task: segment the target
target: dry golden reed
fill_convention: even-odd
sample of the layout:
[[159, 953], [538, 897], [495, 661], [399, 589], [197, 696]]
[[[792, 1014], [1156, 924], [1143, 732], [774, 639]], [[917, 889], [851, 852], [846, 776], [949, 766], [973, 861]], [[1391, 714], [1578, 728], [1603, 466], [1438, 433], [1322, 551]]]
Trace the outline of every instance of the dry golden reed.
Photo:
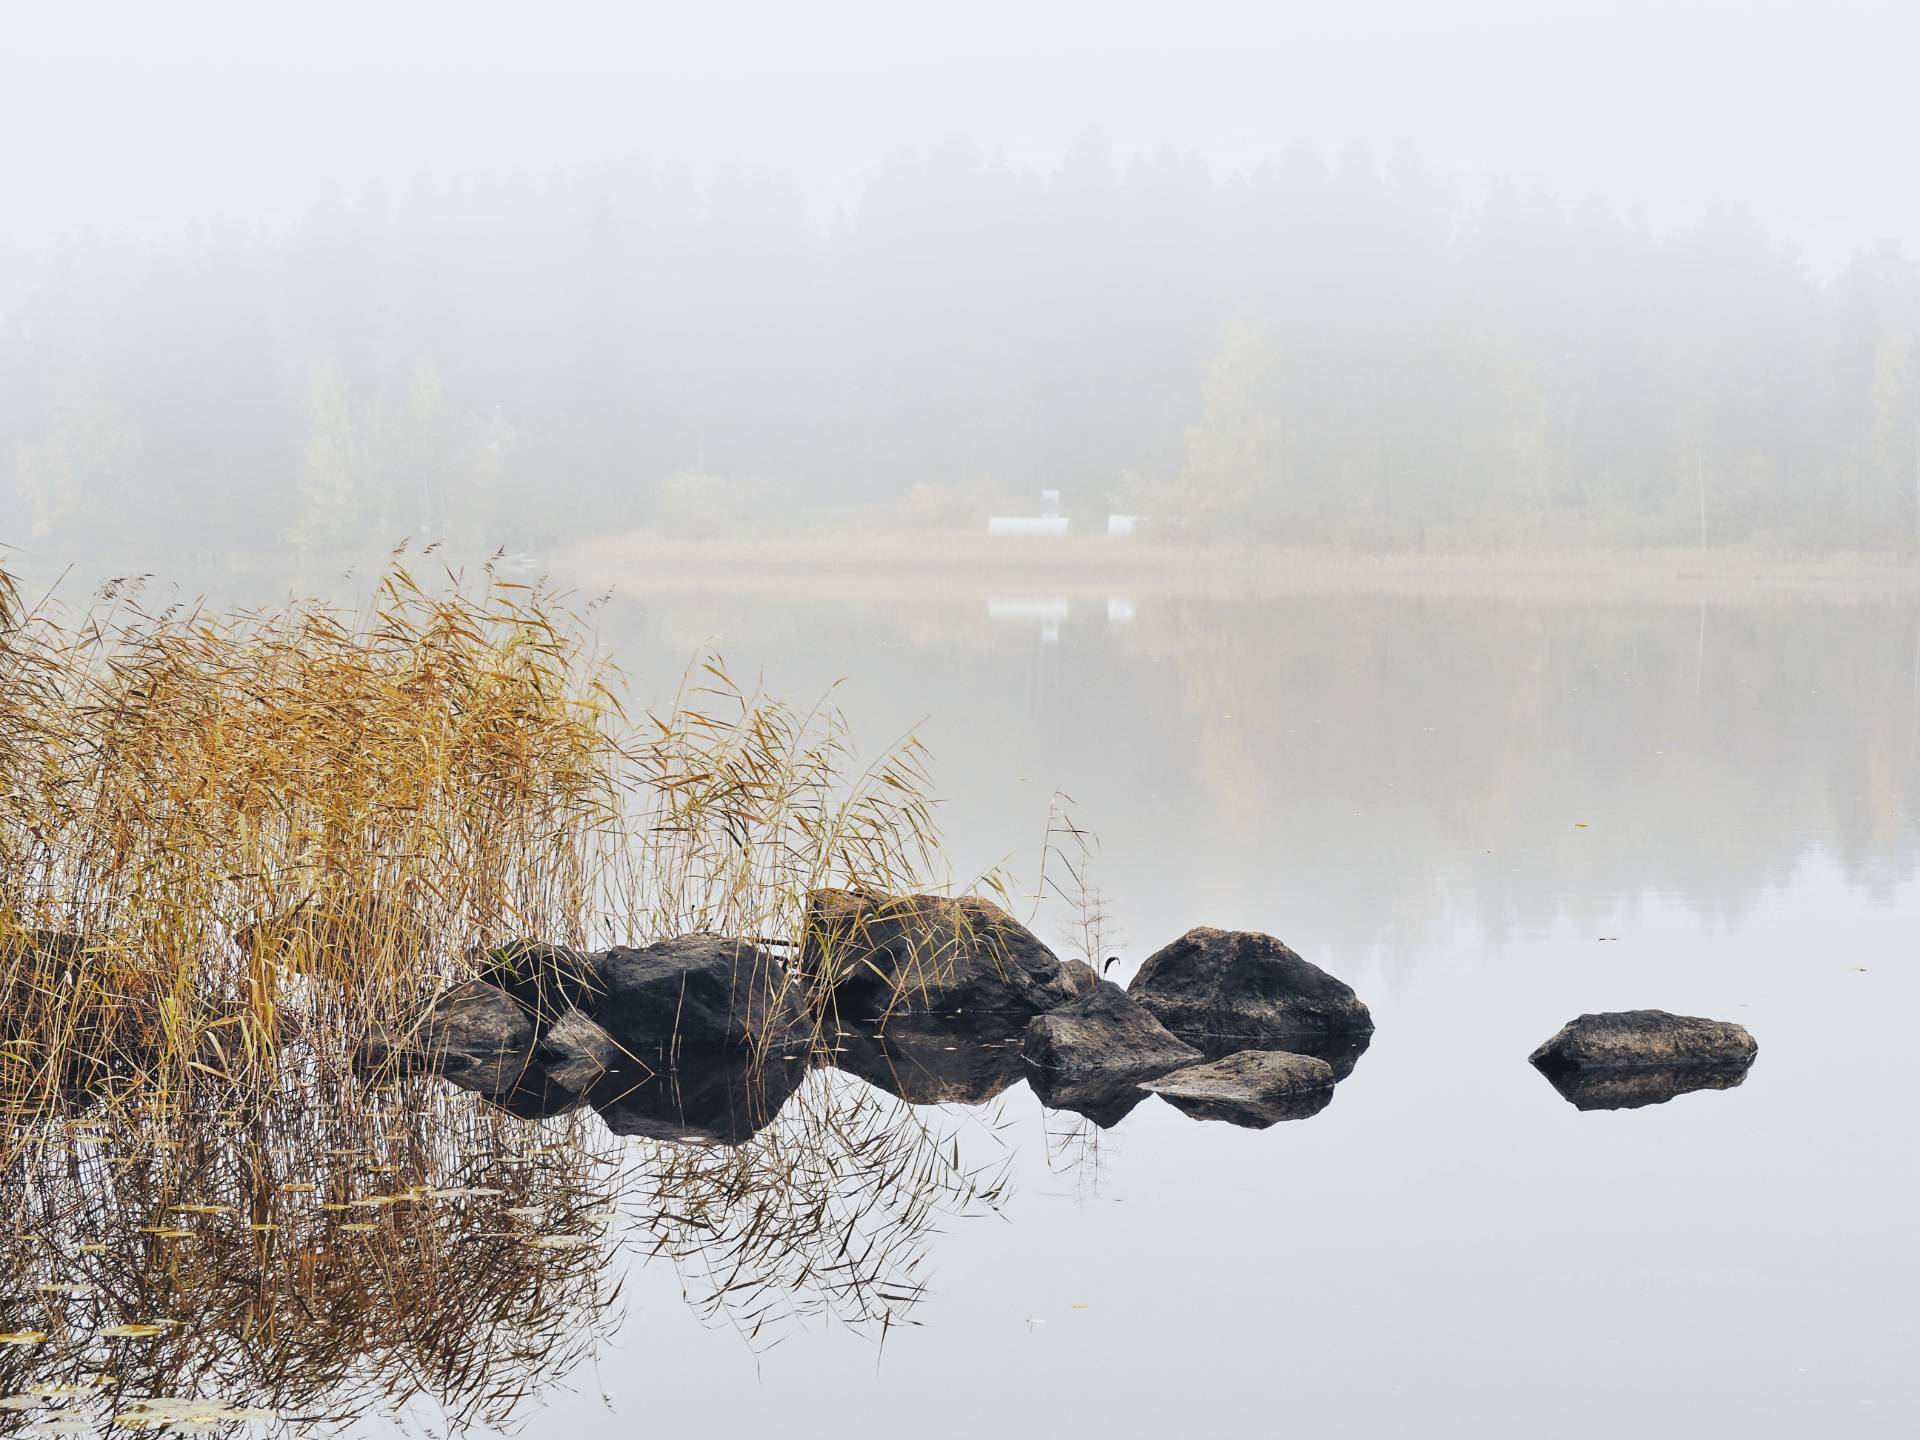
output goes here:
[[589, 947], [701, 930], [777, 939], [797, 933], [808, 892], [822, 886], [906, 889], [932, 861], [936, 840], [920, 748], [911, 740], [862, 770], [834, 705], [798, 710], [738, 688], [717, 659], [697, 670], [665, 713], [630, 715], [622, 677], [594, 647], [586, 619], [551, 591], [494, 577], [423, 585], [397, 557], [359, 612], [303, 601], [268, 611], [144, 610], [137, 585], [110, 584], [83, 614], [28, 602], [0, 569], [0, 1097], [18, 1109], [73, 1094], [182, 1098], [203, 1084], [257, 1084], [296, 1053], [314, 1073], [337, 1073], [368, 1028], [415, 1015], [427, 995], [467, 973], [486, 947], [521, 935]]

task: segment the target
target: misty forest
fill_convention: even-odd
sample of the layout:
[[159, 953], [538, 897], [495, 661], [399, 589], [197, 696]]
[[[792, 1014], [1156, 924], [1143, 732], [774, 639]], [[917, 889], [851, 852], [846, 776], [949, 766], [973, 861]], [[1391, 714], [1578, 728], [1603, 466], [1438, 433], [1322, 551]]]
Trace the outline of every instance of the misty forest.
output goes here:
[[1406, 148], [1325, 156], [1299, 143], [1247, 173], [1226, 175], [1174, 150], [1122, 157], [1092, 132], [1049, 174], [1013, 168], [962, 143], [897, 155], [827, 217], [777, 172], [735, 167], [699, 185], [684, 169], [637, 162], [471, 178], [321, 202], [284, 227], [209, 222], [161, 239], [88, 239], [0, 250], [0, 483], [34, 552], [140, 553], [158, 542], [203, 556], [300, 546], [333, 552], [412, 535], [522, 551], [626, 531], [687, 538], [967, 530], [1056, 488], [1069, 515], [1137, 514], [1159, 537], [1385, 549], [1584, 544], [1912, 553], [1920, 544], [1920, 267], [1893, 242], [1869, 247], [1827, 279], [1739, 207], [1718, 204], [1675, 226], [1510, 186], [1464, 196]]

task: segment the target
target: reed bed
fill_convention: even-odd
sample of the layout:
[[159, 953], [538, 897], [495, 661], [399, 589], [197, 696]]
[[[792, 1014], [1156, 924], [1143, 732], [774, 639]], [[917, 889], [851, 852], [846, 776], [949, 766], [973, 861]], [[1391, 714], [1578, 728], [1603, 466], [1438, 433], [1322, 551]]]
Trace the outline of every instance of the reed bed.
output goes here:
[[197, 1095], [266, 1090], [290, 1069], [310, 1080], [343, 1074], [364, 1036], [416, 1018], [427, 996], [471, 973], [488, 948], [521, 936], [591, 947], [701, 930], [779, 940], [798, 934], [809, 892], [824, 885], [884, 891], [912, 888], [938, 848], [922, 750], [911, 739], [861, 769], [837, 707], [792, 708], [737, 686], [717, 658], [696, 669], [664, 712], [634, 713], [624, 678], [593, 645], [590, 618], [545, 588], [448, 573], [430, 588], [397, 557], [363, 608], [349, 612], [308, 600], [265, 611], [147, 610], [136, 583], [112, 583], [82, 612], [27, 599], [0, 569], [0, 1106], [17, 1115], [83, 1096], [92, 1104], [180, 1104]]

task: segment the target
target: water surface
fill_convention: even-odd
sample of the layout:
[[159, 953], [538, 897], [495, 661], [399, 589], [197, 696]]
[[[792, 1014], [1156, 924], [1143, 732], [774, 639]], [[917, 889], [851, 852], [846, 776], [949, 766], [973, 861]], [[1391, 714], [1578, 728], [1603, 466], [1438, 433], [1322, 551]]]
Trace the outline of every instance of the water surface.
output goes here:
[[[1913, 939], [1920, 916], [1920, 606], [1908, 589], [1647, 585], [1093, 584], [1021, 576], [892, 586], [799, 576], [625, 577], [597, 623], [644, 697], [667, 701], [685, 664], [709, 646], [783, 696], [839, 691], [868, 751], [913, 732], [933, 749], [954, 883], [999, 867], [1030, 893], [1062, 814], [1099, 837], [1084, 878], [1094, 919], [1051, 897], [1032, 922], [1064, 954], [1118, 955], [1117, 978], [1195, 923], [1268, 930], [1358, 989], [1379, 1029], [1324, 1111], [1259, 1132], [1195, 1120], [1151, 1098], [1110, 1129], [1044, 1108], [1022, 1083], [984, 1105], [895, 1108], [968, 1173], [1005, 1175], [990, 1203], [958, 1203], [913, 1234], [918, 1292], [879, 1327], [804, 1295], [813, 1279], [774, 1274], [793, 1304], [713, 1301], [710, 1266], [652, 1250], [664, 1225], [628, 1212], [592, 1297], [541, 1322], [590, 1339], [509, 1410], [526, 1434], [845, 1434], [876, 1427], [917, 1435], [1246, 1433], [1290, 1427], [1340, 1435], [1909, 1434], [1920, 1424], [1915, 1087], [1906, 1059], [1920, 1008]], [[1534, 1045], [1580, 1011], [1644, 1007], [1739, 1020], [1761, 1045], [1745, 1083], [1628, 1111], [1578, 1111], [1525, 1063]], [[358, 1433], [439, 1430], [431, 1404], [368, 1416]], [[800, 1102], [817, 1108], [865, 1082], [823, 1071], [806, 1079]]]

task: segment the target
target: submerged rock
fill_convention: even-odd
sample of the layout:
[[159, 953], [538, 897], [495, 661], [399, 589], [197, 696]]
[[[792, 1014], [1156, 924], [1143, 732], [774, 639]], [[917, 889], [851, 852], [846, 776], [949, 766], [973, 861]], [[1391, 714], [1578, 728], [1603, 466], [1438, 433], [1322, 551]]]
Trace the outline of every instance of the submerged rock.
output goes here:
[[990, 1100], [1024, 1078], [1028, 1069], [1020, 1054], [1025, 1025], [1016, 1017], [984, 1015], [969, 1017], [962, 1023], [914, 1018], [890, 1021], [883, 1029], [841, 1029], [834, 1038], [833, 1051], [836, 1066], [909, 1103], [978, 1105]]
[[600, 992], [586, 1012], [622, 1049], [656, 1070], [660, 1061], [682, 1052], [738, 1048], [782, 1040], [803, 1022], [785, 967], [769, 951], [744, 941], [709, 935], [687, 935], [642, 948], [616, 947], [591, 957]]
[[1335, 1081], [1331, 1067], [1322, 1060], [1289, 1052], [1249, 1050], [1172, 1072], [1143, 1085], [1194, 1118], [1223, 1121], [1249, 1128], [1265, 1128], [1280, 1121], [1301, 1118], [1317, 1113], [1330, 1102]]
[[1035, 1070], [1063, 1079], [1100, 1077], [1145, 1079], [1202, 1059], [1201, 1052], [1172, 1034], [1149, 1012], [1117, 985], [1099, 981], [1090, 991], [1034, 1019], [1026, 1026], [1021, 1055]]
[[743, 1051], [712, 1051], [682, 1056], [678, 1064], [639, 1080], [611, 1075], [591, 1089], [589, 1101], [612, 1134], [680, 1143], [735, 1146], [743, 1143], [769, 1124], [806, 1077], [808, 1062], [775, 1055], [762, 1057]]
[[1734, 1068], [1672, 1068], [1593, 1071], [1563, 1071], [1546, 1077], [1562, 1097], [1581, 1111], [1633, 1109], [1664, 1103], [1681, 1095], [1701, 1090], [1727, 1090], [1743, 1084], [1750, 1067]]
[[1238, 1039], [1279, 1047], [1298, 1037], [1369, 1034], [1373, 1028], [1370, 1013], [1348, 985], [1310, 963], [1275, 938], [1261, 933], [1197, 927], [1149, 957], [1129, 985], [1129, 993], [1175, 1035], [1198, 1045], [1205, 1040]]
[[1071, 999], [1076, 990], [1056, 956], [1023, 925], [993, 903], [979, 897], [879, 896], [825, 889], [810, 896], [803, 944], [804, 970], [819, 989], [822, 1006], [830, 1005], [843, 1023], [868, 1021], [895, 1015], [988, 1014], [1030, 1017]]
[[1648, 1070], [1743, 1069], [1752, 1063], [1758, 1048], [1750, 1034], [1739, 1024], [1695, 1017], [1679, 1016], [1656, 1009], [1581, 1015], [1563, 1027], [1529, 1056], [1530, 1063], [1549, 1075]]

